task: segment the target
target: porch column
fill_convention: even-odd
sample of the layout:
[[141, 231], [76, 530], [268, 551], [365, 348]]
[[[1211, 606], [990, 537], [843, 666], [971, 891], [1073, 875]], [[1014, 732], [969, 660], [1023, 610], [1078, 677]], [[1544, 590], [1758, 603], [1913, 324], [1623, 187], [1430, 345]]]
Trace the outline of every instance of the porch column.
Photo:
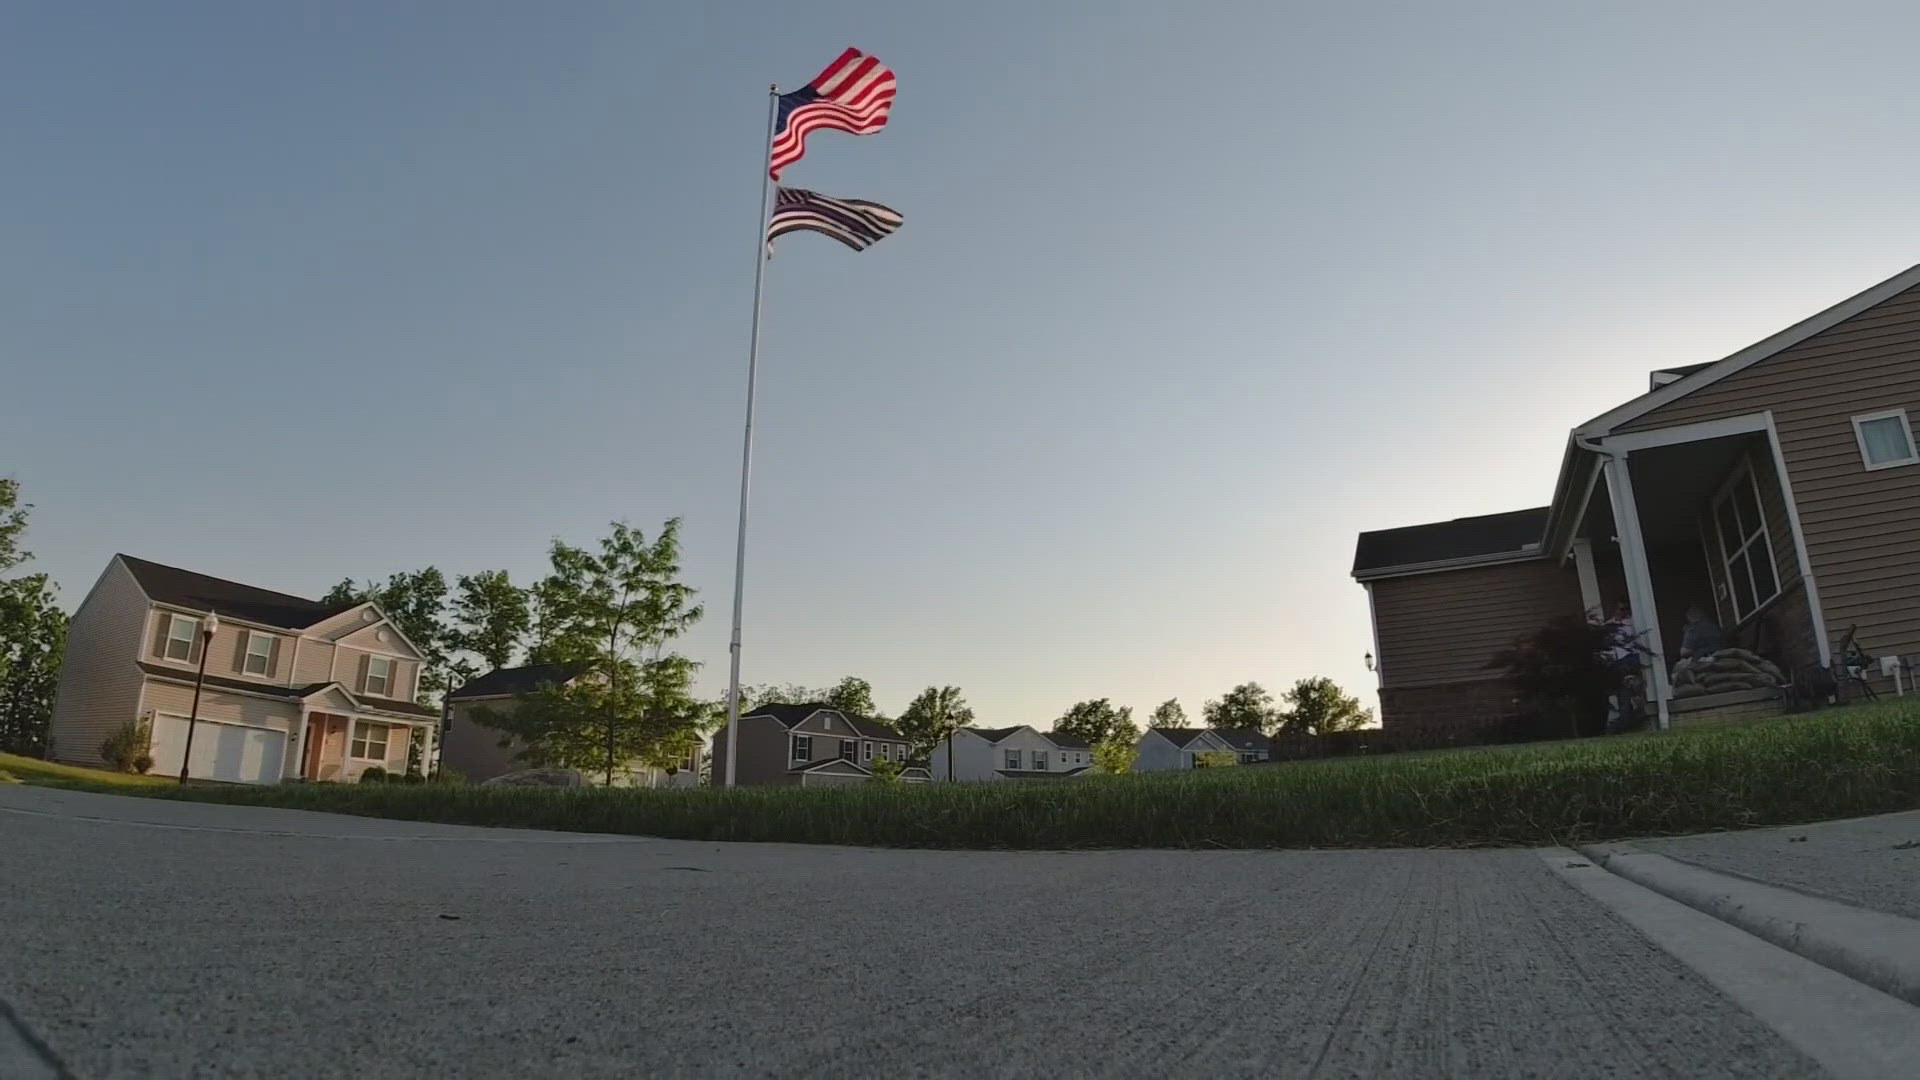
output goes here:
[[1656, 705], [1659, 729], [1666, 730], [1670, 727], [1669, 704], [1671, 695], [1651, 578], [1630, 475], [1627, 451], [1607, 451], [1605, 471], [1636, 631], [1642, 631], [1645, 644], [1650, 651], [1648, 687]]
[[1573, 541], [1572, 548], [1584, 609], [1591, 615], [1597, 613], [1604, 619], [1603, 601], [1599, 591], [1592, 553], [1590, 540], [1582, 538]]
[[[311, 724], [311, 713], [302, 708], [296, 721], [297, 728], [293, 742], [296, 749], [292, 774], [296, 778], [305, 779], [304, 769], [307, 746]], [[283, 779], [286, 779], [286, 769], [283, 761]]]

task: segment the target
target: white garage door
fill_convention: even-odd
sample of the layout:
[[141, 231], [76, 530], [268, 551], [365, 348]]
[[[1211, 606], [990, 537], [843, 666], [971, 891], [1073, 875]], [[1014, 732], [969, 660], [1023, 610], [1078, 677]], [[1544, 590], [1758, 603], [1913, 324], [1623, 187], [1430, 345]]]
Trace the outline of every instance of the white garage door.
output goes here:
[[[276, 730], [200, 719], [194, 727], [189, 774], [191, 778], [262, 784], [277, 783], [282, 779], [286, 734]], [[187, 743], [188, 722], [185, 718], [161, 715], [155, 719], [152, 735], [153, 772], [166, 775], [177, 775]]]

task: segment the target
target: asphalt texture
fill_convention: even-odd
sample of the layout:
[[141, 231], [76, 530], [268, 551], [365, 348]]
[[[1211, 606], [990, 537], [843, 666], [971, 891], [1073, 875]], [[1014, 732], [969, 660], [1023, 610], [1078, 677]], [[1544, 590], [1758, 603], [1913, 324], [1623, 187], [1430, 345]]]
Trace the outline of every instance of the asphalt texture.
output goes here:
[[1821, 1071], [1773, 1032], [1526, 851], [988, 853], [703, 843], [464, 828], [11, 787], [0, 788], [0, 999], [78, 1077], [730, 1076], [1207, 1077], [1804, 1077]]
[[1775, 829], [1634, 841], [1636, 847], [1705, 867], [1891, 914], [1920, 919], [1920, 811]]

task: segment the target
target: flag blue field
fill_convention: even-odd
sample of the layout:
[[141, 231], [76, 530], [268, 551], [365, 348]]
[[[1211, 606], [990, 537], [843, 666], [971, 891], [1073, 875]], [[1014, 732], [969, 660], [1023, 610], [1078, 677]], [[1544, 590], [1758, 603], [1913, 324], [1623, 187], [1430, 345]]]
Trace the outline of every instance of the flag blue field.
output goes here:
[[861, 135], [874, 133], [886, 125], [896, 91], [895, 73], [876, 59], [850, 47], [806, 87], [779, 97], [777, 118], [769, 153], [769, 174], [776, 181], [784, 168], [804, 155], [806, 136], [821, 127]]

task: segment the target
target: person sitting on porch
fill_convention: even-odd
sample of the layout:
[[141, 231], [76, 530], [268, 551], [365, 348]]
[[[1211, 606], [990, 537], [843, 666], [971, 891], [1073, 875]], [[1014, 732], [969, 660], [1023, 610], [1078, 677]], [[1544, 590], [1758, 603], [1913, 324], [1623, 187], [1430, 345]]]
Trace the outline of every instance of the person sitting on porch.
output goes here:
[[1684, 659], [1714, 654], [1725, 648], [1726, 644], [1722, 629], [1701, 604], [1696, 603], [1689, 606], [1686, 612], [1686, 622], [1681, 643], [1680, 656]]

